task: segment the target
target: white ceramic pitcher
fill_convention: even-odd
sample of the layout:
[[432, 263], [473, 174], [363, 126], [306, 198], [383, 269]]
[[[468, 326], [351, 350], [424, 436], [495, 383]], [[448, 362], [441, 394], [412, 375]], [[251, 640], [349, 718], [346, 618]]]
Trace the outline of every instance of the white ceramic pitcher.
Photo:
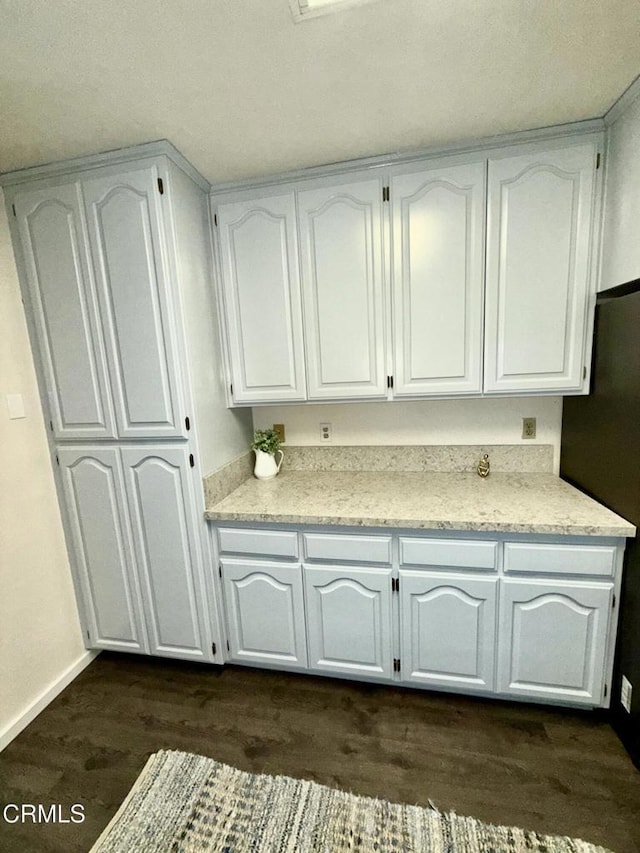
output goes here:
[[254, 450], [256, 457], [254, 471], [254, 476], [259, 479], [268, 480], [275, 478], [280, 470], [284, 456], [282, 449], [275, 452], [281, 454], [280, 461], [276, 464], [275, 455], [256, 449]]

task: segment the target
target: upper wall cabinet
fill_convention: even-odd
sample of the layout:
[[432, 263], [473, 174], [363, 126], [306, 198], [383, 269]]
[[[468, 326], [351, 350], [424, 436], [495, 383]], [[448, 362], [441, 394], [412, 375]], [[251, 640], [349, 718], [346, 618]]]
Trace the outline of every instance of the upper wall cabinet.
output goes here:
[[106, 358], [99, 327], [98, 307], [85, 238], [81, 188], [79, 182], [53, 188], [26, 190], [15, 197], [14, 206], [21, 243], [25, 274], [28, 284], [48, 395], [53, 432], [60, 439], [83, 439], [114, 438], [117, 434], [107, 374]]
[[485, 161], [459, 165], [439, 165], [391, 175], [390, 190], [393, 243], [394, 353], [394, 396], [479, 393], [482, 389], [482, 329], [483, 309]]
[[574, 392], [582, 390], [586, 372], [586, 341], [590, 288], [590, 260], [596, 160], [596, 144], [584, 143], [523, 155], [490, 159], [488, 177], [488, 221], [485, 352], [485, 392]]
[[232, 395], [235, 402], [293, 401], [306, 399], [302, 327], [302, 314], [299, 279], [294, 196], [292, 192], [281, 193], [244, 202], [240, 201], [222, 204], [217, 209], [224, 288], [224, 298], [231, 366]]
[[84, 172], [77, 180], [56, 186], [19, 190], [12, 196], [42, 358], [54, 436], [59, 439], [147, 438], [184, 436], [184, 407], [175, 343], [176, 325], [169, 287], [169, 243], [164, 232], [157, 167], [153, 165], [138, 170], [113, 172], [95, 178]]
[[308, 397], [312, 400], [343, 398], [384, 398], [386, 394], [386, 363], [384, 317], [384, 294], [383, 221], [382, 212], [383, 180], [367, 173], [363, 178], [346, 181], [298, 193], [298, 217], [300, 234]]
[[494, 394], [571, 394], [587, 392], [594, 282], [591, 259], [597, 225], [596, 154], [600, 136], [592, 133], [403, 163], [374, 163], [372, 167], [267, 187], [228, 192], [212, 200], [217, 216], [233, 401], [242, 404], [312, 400], [399, 399]]
[[152, 167], [117, 175], [85, 180], [83, 185], [92, 253], [98, 289], [120, 437], [165, 437], [182, 435], [176, 353], [172, 339], [172, 309], [169, 296], [168, 270], [163, 260], [162, 224], [156, 169]]

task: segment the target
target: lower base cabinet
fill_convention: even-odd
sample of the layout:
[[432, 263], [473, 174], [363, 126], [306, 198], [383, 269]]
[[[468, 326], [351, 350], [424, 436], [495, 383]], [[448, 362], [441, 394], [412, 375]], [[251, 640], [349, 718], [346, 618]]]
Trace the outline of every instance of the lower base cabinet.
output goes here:
[[390, 679], [393, 674], [392, 639], [392, 610], [391, 569], [323, 566], [305, 566], [304, 574], [309, 660], [309, 669], [358, 676], [373, 676]]
[[429, 686], [460, 687], [470, 691], [491, 692], [494, 688], [494, 661], [496, 621], [497, 578], [476, 578], [418, 571], [400, 570], [401, 669], [403, 681]]
[[270, 664], [281, 668], [307, 668], [307, 657], [302, 575], [301, 564], [280, 564], [275, 562], [223, 559], [220, 564], [226, 609], [230, 657], [233, 661], [244, 663]]
[[400, 536], [395, 544], [391, 534], [254, 530], [240, 527], [220, 529], [218, 537], [230, 652], [232, 661], [469, 693], [593, 707], [608, 706], [606, 684], [611, 675], [616, 622], [614, 593], [620, 583], [623, 543], [610, 540], [512, 539]]
[[593, 706], [602, 703], [607, 644], [613, 592], [612, 584], [558, 582], [505, 579], [502, 585], [500, 608], [501, 617], [498, 674], [498, 691], [515, 696], [565, 701]]
[[208, 660], [212, 658], [205, 623], [207, 609], [201, 574], [202, 558], [198, 531], [194, 520], [198, 518], [189, 484], [189, 463], [186, 448], [147, 445], [135, 447], [65, 447], [58, 450], [66, 508], [74, 546], [74, 556], [85, 606], [91, 647], [144, 653], [195, 660]]

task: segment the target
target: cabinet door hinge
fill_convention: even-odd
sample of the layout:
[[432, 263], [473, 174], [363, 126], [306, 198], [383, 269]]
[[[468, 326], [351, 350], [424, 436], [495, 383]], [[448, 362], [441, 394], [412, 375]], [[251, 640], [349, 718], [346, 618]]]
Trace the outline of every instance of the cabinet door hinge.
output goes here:
[[187, 417], [185, 417], [185, 427], [187, 431], [190, 431], [190, 419], [187, 415]]
[[213, 642], [212, 645], [212, 654], [215, 656], [217, 652], [217, 647], [215, 642]]
[[190, 454], [189, 455], [189, 463], [191, 468], [193, 468], [195, 465], [194, 455], [192, 453]]
[[157, 179], [158, 190], [161, 195], [164, 194], [164, 188], [163, 181], [162, 177]]
[[390, 199], [390, 190], [389, 186], [385, 186], [384, 188], [383, 186], [383, 196], [382, 198], [383, 202], [388, 202]]
[[599, 151], [596, 156], [596, 169], [597, 171], [600, 167], [601, 163], [601, 154]]
[[16, 217], [16, 211], [15, 204], [12, 204], [12, 209], [14, 217]]

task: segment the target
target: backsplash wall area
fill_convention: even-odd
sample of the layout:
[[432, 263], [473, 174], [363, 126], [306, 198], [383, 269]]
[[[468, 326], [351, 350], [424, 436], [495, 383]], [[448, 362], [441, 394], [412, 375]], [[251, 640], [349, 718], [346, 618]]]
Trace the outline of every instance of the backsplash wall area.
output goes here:
[[[544, 444], [553, 446], [553, 471], [558, 474], [562, 411], [562, 397], [529, 397], [525, 398], [493, 398], [397, 402], [381, 402], [253, 407], [254, 428], [264, 428], [280, 422], [285, 425], [287, 444], [300, 446], [323, 445], [411, 445]], [[523, 417], [536, 417], [537, 430], [535, 439], [522, 440], [522, 421]], [[320, 423], [331, 423], [332, 441], [327, 443], [320, 439]]]

